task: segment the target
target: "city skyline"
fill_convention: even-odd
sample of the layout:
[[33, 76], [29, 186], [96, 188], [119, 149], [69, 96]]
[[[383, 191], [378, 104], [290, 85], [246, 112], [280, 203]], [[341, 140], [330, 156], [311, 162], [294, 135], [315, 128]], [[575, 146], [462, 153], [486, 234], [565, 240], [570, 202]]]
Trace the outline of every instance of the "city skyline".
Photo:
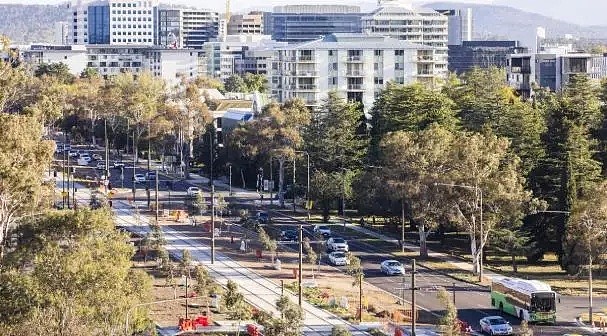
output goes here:
[[[607, 2], [602, 2], [595, 0], [582, 0], [576, 1], [576, 11], [571, 11], [570, 1], [566, 0], [539, 0], [535, 1], [521, 0], [469, 0], [465, 1], [449, 0], [443, 0], [442, 2], [448, 2], [478, 4], [490, 4], [507, 6], [543, 15], [565, 21], [585, 26], [598, 25], [606, 25], [602, 13], [607, 11]], [[252, 10], [256, 8], [265, 9], [269, 9], [273, 6], [291, 4], [309, 4], [309, 2], [301, 1], [274, 0], [269, 3], [259, 0], [246, 1], [244, 0], [232, 0], [231, 7], [233, 12], [240, 12]], [[311, 4], [336, 4], [359, 5], [365, 10], [373, 7], [377, 2], [373, 0], [361, 0], [357, 1], [339, 0], [316, 0]], [[61, 0], [0, 0], [0, 4], [22, 4], [26, 5], [39, 4], [56, 5], [66, 2]], [[208, 3], [204, 6], [195, 6], [202, 8], [208, 8], [220, 12], [225, 11], [225, 3], [221, 1], [219, 2]], [[183, 5], [192, 5], [192, 1], [188, 0], [171, 0], [161, 2]], [[417, 4], [429, 3], [435, 1], [421, 0], [412, 1]]]

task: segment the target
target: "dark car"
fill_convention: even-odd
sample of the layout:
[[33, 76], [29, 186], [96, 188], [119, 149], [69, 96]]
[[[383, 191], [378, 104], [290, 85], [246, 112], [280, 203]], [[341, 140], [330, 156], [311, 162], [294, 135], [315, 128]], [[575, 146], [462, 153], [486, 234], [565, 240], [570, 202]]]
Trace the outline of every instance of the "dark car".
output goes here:
[[299, 240], [299, 236], [297, 231], [295, 230], [285, 230], [287, 231], [283, 231], [281, 235], [281, 240], [284, 241], [297, 241]]
[[261, 223], [264, 224], [268, 224], [270, 221], [270, 217], [268, 213], [266, 212], [258, 212], [255, 218], [257, 220]]

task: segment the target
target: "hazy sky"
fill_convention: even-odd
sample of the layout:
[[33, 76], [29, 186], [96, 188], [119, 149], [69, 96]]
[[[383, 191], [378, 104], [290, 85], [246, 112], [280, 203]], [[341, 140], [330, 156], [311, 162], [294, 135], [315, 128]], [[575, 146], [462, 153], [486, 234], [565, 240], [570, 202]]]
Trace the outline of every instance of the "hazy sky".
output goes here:
[[[607, 12], [607, 1], [603, 0], [491, 0], [466, 0], [454, 2], [473, 3], [491, 3], [510, 6], [537, 13], [563, 20], [584, 25], [607, 25], [607, 21], [603, 13]], [[260, 0], [231, 0], [231, 7], [233, 12], [257, 7], [268, 8], [275, 5], [294, 4], [353, 4], [360, 5], [370, 9], [377, 0]], [[162, 1], [163, 2], [182, 4], [204, 8], [209, 8], [221, 12], [225, 10], [225, 0], [206, 1], [202, 0], [172, 0]], [[56, 0], [0, 0], [0, 3], [43, 4], [59, 4], [66, 1]], [[414, 0], [416, 3], [431, 2], [433, 1]], [[455, 1], [453, 0], [441, 0], [444, 1]], [[575, 5], [572, 9], [573, 2]]]

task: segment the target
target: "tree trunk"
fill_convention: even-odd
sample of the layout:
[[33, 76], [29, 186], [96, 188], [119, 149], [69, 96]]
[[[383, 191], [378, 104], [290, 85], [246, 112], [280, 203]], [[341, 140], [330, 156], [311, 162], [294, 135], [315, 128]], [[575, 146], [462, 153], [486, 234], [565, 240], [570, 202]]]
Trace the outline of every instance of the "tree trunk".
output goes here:
[[511, 259], [513, 271], [515, 273], [519, 272], [518, 271], [518, 269], [516, 261], [516, 256], [513, 252], [513, 254], [511, 254]]
[[421, 222], [418, 226], [419, 237], [420, 245], [420, 257], [422, 258], [426, 258], [428, 257], [427, 244], [427, 238], [428, 234], [425, 229], [425, 225]]
[[330, 204], [329, 200], [325, 199], [322, 202], [322, 208], [323, 222], [328, 222], [330, 217]]
[[137, 125], [136, 128], [133, 138], [133, 147], [134, 151], [133, 156], [134, 154], [134, 160], [135, 164], [138, 164], [139, 162], [138, 151], [139, 125]]
[[474, 234], [471, 234], [470, 237], [471, 257], [472, 255], [473, 272], [474, 274], [478, 274], [480, 269], [479, 260], [480, 255], [478, 247], [476, 243], [476, 238]]
[[279, 157], [279, 188], [278, 192], [279, 200], [279, 204], [281, 208], [284, 208], [285, 204], [284, 203], [284, 193], [283, 189], [284, 179], [284, 166], [285, 160], [282, 156], [280, 159]]
[[[186, 141], [184, 145], [188, 149], [188, 153], [184, 156], [184, 165], [185, 163], [184, 170], [184, 178], [189, 180], [190, 176], [190, 169], [189, 169], [191, 158], [191, 141]], [[212, 177], [210, 177], [211, 181]]]

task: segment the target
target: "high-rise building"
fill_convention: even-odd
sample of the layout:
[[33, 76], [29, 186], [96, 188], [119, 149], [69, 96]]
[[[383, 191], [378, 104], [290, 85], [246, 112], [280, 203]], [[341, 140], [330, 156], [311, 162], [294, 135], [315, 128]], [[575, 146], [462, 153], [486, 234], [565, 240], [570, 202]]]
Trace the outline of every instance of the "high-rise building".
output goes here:
[[445, 10], [441, 9], [436, 9], [436, 11], [448, 17], [448, 45], [461, 45], [465, 41], [472, 41], [473, 37], [473, 23], [472, 8], [467, 8], [465, 9], [449, 9]]
[[333, 33], [362, 33], [362, 26], [361, 22], [362, 14], [359, 6], [333, 5], [286, 5], [274, 7], [272, 14], [272, 39], [279, 41], [283, 41], [291, 43], [296, 43], [314, 40]]
[[204, 43], [216, 38], [218, 36], [219, 22], [219, 13], [208, 10], [202, 10], [158, 9], [157, 20], [156, 45], [164, 46], [170, 48], [182, 48], [201, 49]]
[[154, 45], [155, 19], [158, 0], [146, 0], [142, 1], [126, 0], [103, 0], [87, 2], [79, 0], [68, 5], [70, 9], [70, 44], [99, 44], [122, 45]]
[[68, 40], [70, 38], [69, 33], [69, 23], [65, 21], [59, 21], [61, 22], [56, 22], [54, 25], [54, 43], [58, 45], [65, 45], [70, 44]]
[[263, 35], [264, 31], [264, 13], [260, 11], [253, 11], [248, 14], [235, 14], [231, 15], [227, 25], [227, 35]]
[[506, 68], [508, 63], [508, 57], [512, 54], [523, 54], [529, 52], [528, 48], [521, 47], [519, 41], [463, 41], [461, 45], [449, 45], [449, 60], [448, 65], [449, 71], [460, 74], [468, 71], [475, 67], [484, 68], [492, 66], [500, 68]]
[[409, 4], [401, 2], [397, 0], [379, 0], [379, 7], [370, 13], [362, 17], [362, 26], [364, 32], [388, 36], [398, 40], [421, 44], [434, 48], [434, 74], [446, 78], [448, 71], [448, 17], [432, 9], [420, 8], [416, 8]]
[[271, 93], [274, 98], [281, 102], [297, 97], [303, 99], [308, 106], [314, 107], [320, 105], [323, 99], [327, 97], [328, 92], [335, 91], [342, 97], [351, 101], [362, 102], [365, 113], [369, 111], [375, 99], [389, 81], [404, 84], [420, 82], [432, 85], [436, 82], [434, 48], [375, 34], [332, 34], [318, 40], [276, 48], [276, 53], [270, 74]]

